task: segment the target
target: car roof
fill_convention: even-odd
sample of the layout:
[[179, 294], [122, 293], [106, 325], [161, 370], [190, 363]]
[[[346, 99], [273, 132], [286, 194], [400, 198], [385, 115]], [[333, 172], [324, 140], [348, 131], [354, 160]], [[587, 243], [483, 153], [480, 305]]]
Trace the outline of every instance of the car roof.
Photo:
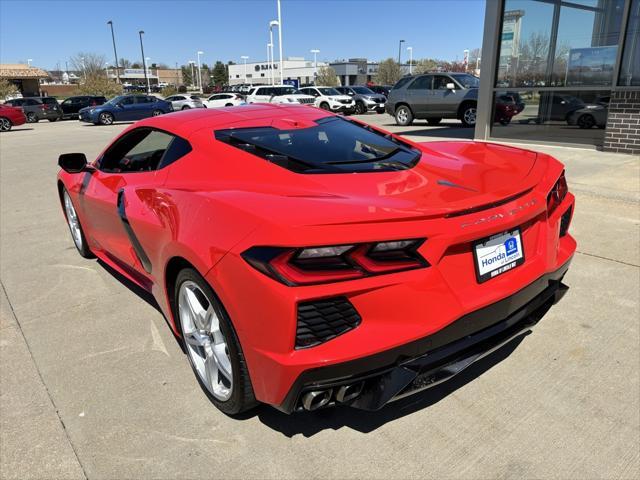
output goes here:
[[244, 128], [266, 126], [283, 122], [288, 127], [295, 128], [296, 122], [303, 122], [314, 121], [334, 114], [303, 105], [261, 104], [249, 104], [240, 106], [215, 109], [192, 109], [145, 119], [136, 123], [134, 128], [143, 126], [156, 128], [170, 132], [183, 137], [189, 137], [195, 132], [206, 128], [211, 131], [235, 127]]

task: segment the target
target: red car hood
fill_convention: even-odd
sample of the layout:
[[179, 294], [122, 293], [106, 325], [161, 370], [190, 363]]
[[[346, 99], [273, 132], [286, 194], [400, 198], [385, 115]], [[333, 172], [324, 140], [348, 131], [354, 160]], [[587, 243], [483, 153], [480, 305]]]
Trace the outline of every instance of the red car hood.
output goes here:
[[[237, 185], [228, 190], [210, 194], [270, 221], [290, 225], [309, 225], [378, 222], [388, 220], [431, 218], [496, 202], [527, 191], [534, 187], [542, 176], [544, 164], [535, 169], [537, 157], [535, 152], [494, 144], [470, 142], [431, 142], [420, 144], [423, 153], [420, 162], [410, 170], [374, 173], [301, 175], [282, 170], [283, 176], [260, 185]], [[295, 182], [291, 182], [291, 175], [295, 175]]]

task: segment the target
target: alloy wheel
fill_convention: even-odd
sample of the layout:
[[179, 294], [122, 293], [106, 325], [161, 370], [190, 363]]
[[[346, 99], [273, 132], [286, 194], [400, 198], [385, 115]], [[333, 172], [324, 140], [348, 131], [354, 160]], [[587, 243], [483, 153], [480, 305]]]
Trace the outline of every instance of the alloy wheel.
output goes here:
[[68, 193], [65, 191], [63, 195], [64, 199], [64, 205], [67, 221], [75, 244], [79, 251], [83, 249], [83, 243], [82, 234], [78, 217], [74, 207]]
[[463, 118], [466, 125], [475, 125], [476, 121], [476, 114], [477, 112], [476, 107], [470, 107], [464, 110]]
[[162, 115], [163, 112], [160, 110], [154, 110], [152, 114], [155, 118], [155, 116], [159, 116]]
[[30, 123], [35, 123], [37, 120], [35, 113], [31, 112], [29, 112], [26, 117], [27, 122]]
[[113, 122], [113, 118], [111, 114], [105, 112], [105, 113], [100, 114], [100, 122], [104, 125], [111, 125]]
[[595, 122], [594, 118], [590, 115], [581, 115], [578, 119], [577, 123], [580, 128], [584, 129], [588, 129], [592, 128], [595, 124]]
[[220, 320], [214, 306], [203, 291], [195, 282], [188, 280], [180, 285], [178, 297], [178, 312], [187, 351], [191, 361], [201, 381], [215, 398], [221, 401], [226, 401], [231, 397], [233, 389], [233, 370], [226, 339], [220, 327]]
[[0, 131], [9, 131], [11, 128], [11, 123], [8, 119], [4, 118], [0, 118]]

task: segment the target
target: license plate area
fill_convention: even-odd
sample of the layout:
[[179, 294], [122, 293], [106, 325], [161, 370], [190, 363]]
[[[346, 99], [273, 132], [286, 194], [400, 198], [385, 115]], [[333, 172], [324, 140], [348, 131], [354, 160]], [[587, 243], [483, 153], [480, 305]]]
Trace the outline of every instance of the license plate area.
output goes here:
[[520, 265], [525, 261], [520, 228], [516, 228], [476, 241], [473, 245], [474, 263], [476, 275], [478, 283], [483, 283]]

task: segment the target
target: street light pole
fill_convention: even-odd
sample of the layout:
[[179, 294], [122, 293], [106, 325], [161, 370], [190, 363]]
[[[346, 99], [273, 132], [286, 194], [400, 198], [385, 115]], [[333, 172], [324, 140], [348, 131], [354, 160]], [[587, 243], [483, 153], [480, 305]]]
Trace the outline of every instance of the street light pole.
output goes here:
[[[273, 73], [274, 65], [274, 58], [273, 45], [274, 47], [273, 39], [273, 35], [272, 28], [275, 26], [279, 26], [279, 22], [277, 20], [273, 20], [269, 23], [269, 27], [270, 43], [269, 43], [271, 50], [271, 63], [269, 64], [269, 68]], [[272, 72], [271, 77], [271, 83], [273, 86], [274, 82], [274, 76]]]
[[146, 62], [145, 57], [143, 46], [142, 36], [144, 33], [143, 29], [139, 31], [139, 32], [141, 51], [143, 63], [143, 68], [144, 72], [145, 82], [147, 85], [147, 94], [149, 94], [150, 93], [149, 88], [149, 82], [147, 74]]
[[200, 93], [203, 93], [202, 77], [201, 72], [201, 63], [200, 56], [204, 54], [204, 52], [200, 51], [197, 52], [198, 68], [198, 80]]
[[398, 60], [398, 64], [401, 65], [401, 53], [402, 43], [406, 42], [404, 41], [406, 40], [399, 40]]
[[413, 47], [409, 46], [411, 47], [407, 47], [407, 49], [409, 52], [409, 75], [413, 74], [412, 73], [412, 61], [413, 57], [412, 55]]
[[110, 26], [112, 38], [115, 60], [115, 64], [117, 80], [118, 83], [121, 83], [119, 73], [119, 65], [116, 47], [114, 31], [113, 27], [113, 23], [111, 20], [106, 23]]
[[280, 78], [280, 84], [283, 84], [283, 54], [282, 31], [282, 27], [281, 8], [281, 4], [280, 0], [277, 0], [278, 24], [279, 40], [279, 44]]
[[309, 51], [314, 54], [314, 85], [316, 84], [317, 72], [317, 54], [321, 51], [317, 49], [313, 49]]
[[[150, 78], [151, 77], [147, 76], [147, 89], [149, 93], [150, 91]], [[151, 60], [150, 57], [146, 57], [145, 59], [150, 68], [151, 65], [150, 60]]]
[[249, 56], [241, 56], [241, 60], [242, 58], [244, 61], [244, 82], [246, 85], [247, 81], [247, 58], [248, 60]]
[[31, 67], [31, 62], [34, 60], [30, 59], [27, 59], [28, 65], [28, 67]]
[[271, 85], [273, 84], [273, 73], [272, 68], [271, 55], [272, 47], [273, 47], [272, 43], [267, 43], [267, 56], [268, 78]]

